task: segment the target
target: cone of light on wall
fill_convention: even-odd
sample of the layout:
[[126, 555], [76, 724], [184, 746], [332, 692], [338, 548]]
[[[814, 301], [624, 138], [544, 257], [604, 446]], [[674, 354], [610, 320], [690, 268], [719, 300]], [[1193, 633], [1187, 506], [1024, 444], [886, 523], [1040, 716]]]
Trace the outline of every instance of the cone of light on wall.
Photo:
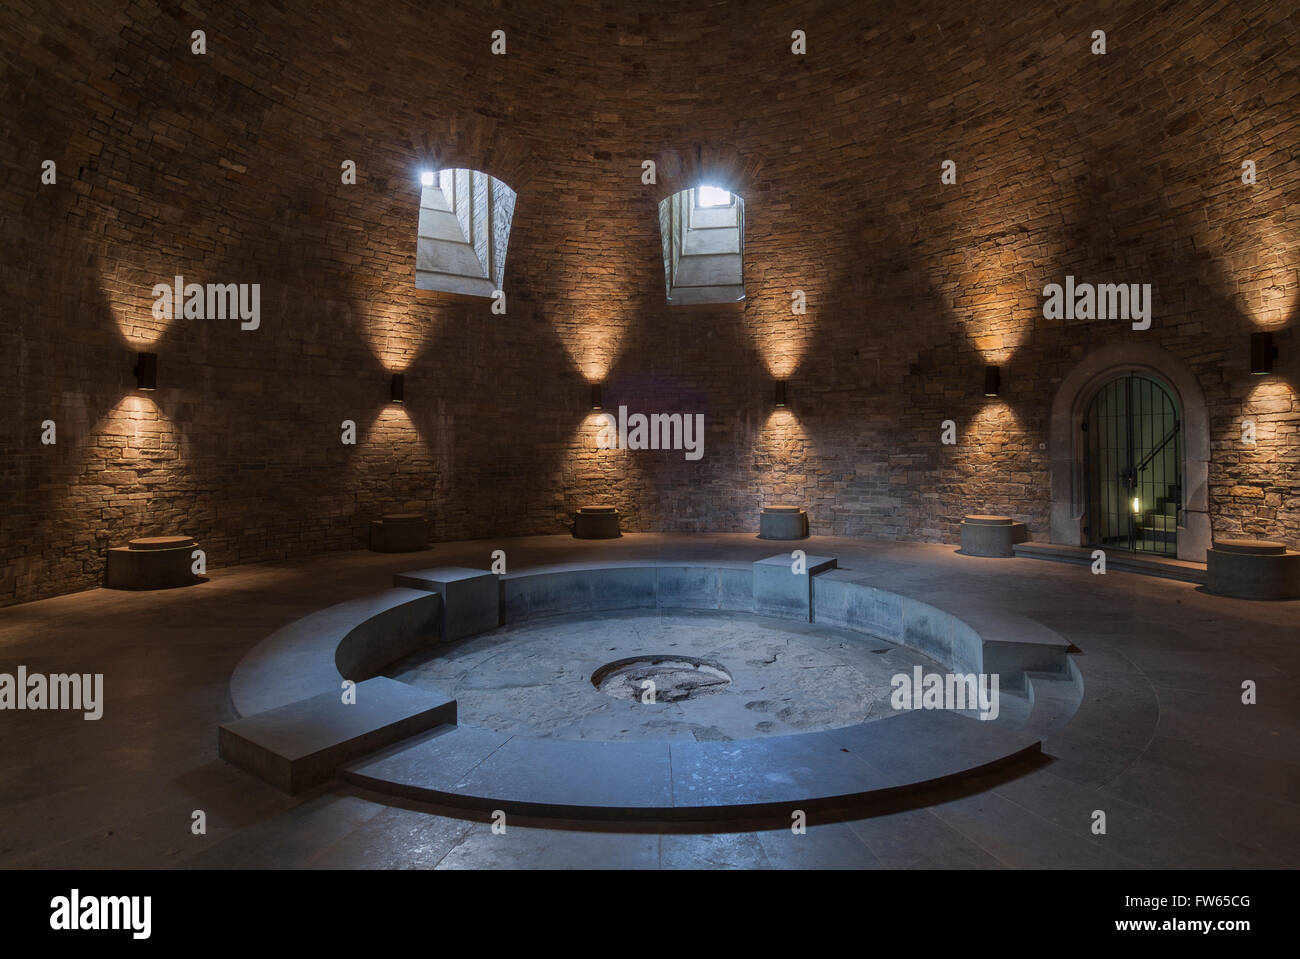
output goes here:
[[786, 381], [776, 381], [775, 386], [775, 394], [774, 401], [776, 407], [786, 407], [787, 398]]
[[1000, 368], [991, 364], [985, 367], [984, 386], [984, 396], [989, 397], [998, 396], [1000, 391]]
[[400, 373], [393, 373], [391, 381], [391, 402], [404, 403], [404, 374]]
[[1273, 372], [1274, 361], [1278, 356], [1278, 349], [1274, 342], [1274, 338], [1272, 332], [1257, 332], [1251, 334], [1251, 373], [1255, 375], [1269, 374]]
[[150, 352], [140, 352], [137, 356], [137, 361], [134, 371], [137, 381], [137, 387], [142, 390], [151, 391], [156, 390], [157, 376], [157, 354]]
[[590, 390], [591, 410], [599, 410], [603, 408], [603, 396], [602, 385], [599, 383], [592, 383]]

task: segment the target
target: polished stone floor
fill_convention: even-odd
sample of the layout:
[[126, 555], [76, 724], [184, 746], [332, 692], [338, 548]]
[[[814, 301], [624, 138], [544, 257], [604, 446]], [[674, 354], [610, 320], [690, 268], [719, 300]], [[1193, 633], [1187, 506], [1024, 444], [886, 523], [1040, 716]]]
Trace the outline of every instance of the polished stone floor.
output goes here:
[[[68, 712], [0, 712], [0, 866], [123, 867], [492, 868], [790, 868], [1300, 866], [1300, 722], [1300, 602], [1262, 603], [1212, 597], [1190, 584], [1024, 559], [993, 560], [959, 556], [953, 547], [817, 538], [800, 545], [895, 590], [941, 601], [946, 590], [980, 595], [1053, 628], [1073, 643], [1085, 686], [1083, 702], [1070, 722], [1042, 743], [1049, 761], [1011, 780], [934, 798], [932, 805], [864, 819], [811, 825], [803, 836], [782, 828], [715, 834], [513, 821], [498, 835], [489, 822], [471, 822], [331, 784], [292, 799], [220, 761], [216, 755], [216, 725], [235, 716], [228, 697], [229, 676], [242, 655], [271, 631], [318, 608], [385, 588], [395, 571], [444, 564], [487, 566], [492, 549], [506, 548], [512, 570], [532, 564], [594, 559], [760, 559], [777, 551], [748, 535], [640, 535], [604, 543], [549, 537], [445, 545], [421, 554], [339, 553], [299, 562], [211, 570], [209, 583], [151, 594], [98, 590], [0, 610], [0, 671], [103, 672], [106, 705], [99, 722]], [[1242, 704], [1242, 685], [1249, 681], [1257, 688], [1257, 704]], [[201, 809], [207, 833], [195, 836], [191, 825]], [[1094, 833], [1097, 810], [1105, 814], [1106, 834]]]

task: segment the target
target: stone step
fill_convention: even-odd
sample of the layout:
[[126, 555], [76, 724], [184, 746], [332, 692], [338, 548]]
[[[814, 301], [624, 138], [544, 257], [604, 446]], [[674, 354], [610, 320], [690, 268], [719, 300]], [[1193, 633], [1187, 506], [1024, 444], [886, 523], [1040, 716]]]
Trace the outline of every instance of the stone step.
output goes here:
[[688, 223], [688, 231], [714, 229], [730, 228], [734, 230], [738, 224], [737, 207], [733, 205], [724, 207], [700, 208], [691, 211]]
[[292, 794], [332, 779], [339, 767], [436, 726], [456, 723], [456, 701], [440, 692], [411, 686], [380, 676], [356, 684], [352, 691], [356, 702], [344, 703], [342, 688], [224, 724], [219, 727], [219, 754], [223, 759]]
[[418, 237], [428, 237], [439, 240], [467, 244], [467, 240], [458, 218], [452, 213], [445, 210], [421, 209], [419, 214]]
[[740, 239], [738, 231], [729, 229], [710, 229], [708, 230], [691, 230], [686, 235], [681, 255], [686, 256], [714, 254], [740, 254]]
[[467, 243], [458, 241], [450, 241], [421, 236], [417, 239], [416, 268], [417, 272], [431, 272], [451, 275], [485, 279], [486, 273], [473, 247]]
[[733, 286], [743, 283], [741, 257], [737, 254], [710, 254], [702, 255], [682, 256], [678, 263], [673, 285], [675, 295], [679, 288], [686, 287], [717, 286]]
[[739, 302], [745, 299], [744, 285], [728, 286], [674, 287], [669, 300], [669, 304], [686, 306], [691, 305]]
[[933, 710], [919, 710], [878, 721], [821, 732], [720, 742], [613, 742], [515, 736], [467, 726], [437, 731], [344, 768], [340, 776], [353, 784], [403, 798], [480, 810], [508, 809], [521, 815], [624, 821], [628, 819], [702, 821], [773, 816], [788, 824], [791, 809], [841, 808], [845, 804], [887, 803], [992, 771], [1034, 761], [1040, 752], [1040, 740], [1018, 729]]
[[427, 290], [434, 290], [472, 296], [491, 297], [496, 289], [491, 280], [430, 271], [416, 270], [416, 289]]
[[[1160, 577], [1204, 585], [1206, 579], [1206, 569], [1205, 565], [1165, 557], [1137, 554], [1117, 549], [1106, 549], [1107, 570], [1128, 572]], [[1080, 547], [1041, 543], [1023, 543], [1013, 546], [1015, 556], [1067, 563], [1090, 568], [1093, 563], [1092, 552], [1097, 547]]]

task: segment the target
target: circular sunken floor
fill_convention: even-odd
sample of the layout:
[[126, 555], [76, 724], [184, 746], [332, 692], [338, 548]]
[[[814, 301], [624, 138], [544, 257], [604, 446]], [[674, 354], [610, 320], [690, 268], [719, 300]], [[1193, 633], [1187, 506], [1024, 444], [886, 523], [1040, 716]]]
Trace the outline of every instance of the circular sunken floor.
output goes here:
[[[890, 717], [890, 677], [918, 665], [935, 672], [942, 667], [918, 652], [857, 633], [733, 612], [682, 611], [565, 616], [504, 627], [487, 634], [439, 647], [420, 662], [408, 661], [389, 674], [399, 681], [447, 692], [457, 700], [460, 723], [512, 735], [590, 740], [725, 741], [826, 730]], [[645, 680], [655, 682], [654, 701], [646, 703]]]

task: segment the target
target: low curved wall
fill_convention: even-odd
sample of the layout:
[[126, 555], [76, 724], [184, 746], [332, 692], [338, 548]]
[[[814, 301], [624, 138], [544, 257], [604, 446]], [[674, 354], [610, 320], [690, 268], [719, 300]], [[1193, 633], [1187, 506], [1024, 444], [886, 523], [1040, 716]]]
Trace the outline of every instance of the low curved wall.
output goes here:
[[[436, 593], [400, 587], [318, 611], [275, 632], [243, 657], [231, 680], [231, 696], [238, 714], [246, 716], [335, 689], [342, 677], [359, 681], [380, 674], [389, 664], [439, 640], [435, 627], [443, 599]], [[1026, 671], [1067, 672], [1069, 644], [1051, 629], [993, 606], [958, 596], [945, 608], [855, 581], [852, 571], [833, 570], [812, 577], [812, 620], [877, 637], [917, 650], [957, 673], [999, 672], [1004, 689], [1018, 684]], [[530, 569], [502, 576], [500, 598], [506, 624], [542, 617], [634, 609], [692, 609], [755, 612], [752, 563], [631, 563], [565, 564]]]

